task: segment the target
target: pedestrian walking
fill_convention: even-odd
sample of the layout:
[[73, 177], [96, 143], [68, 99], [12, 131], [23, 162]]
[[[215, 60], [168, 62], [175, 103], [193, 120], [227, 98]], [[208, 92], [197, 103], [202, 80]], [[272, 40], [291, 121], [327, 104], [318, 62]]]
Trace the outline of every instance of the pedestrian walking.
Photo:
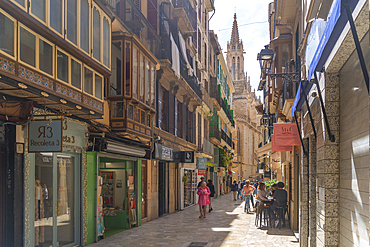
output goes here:
[[[243, 181], [242, 180], [240, 187], [241, 185], [241, 190], [242, 192], [245, 184], [245, 182], [246, 181], [244, 178]], [[244, 198], [244, 197], [241, 192], [240, 199], [243, 200]]]
[[197, 188], [201, 187], [201, 185], [204, 181], [205, 178], [203, 177], [201, 177], [201, 180], [198, 184]]
[[237, 200], [238, 198], [239, 200], [241, 193], [241, 192], [243, 188], [242, 186], [241, 188], [241, 182], [239, 179], [238, 184]]
[[206, 182], [204, 181], [198, 189], [197, 193], [199, 196], [198, 202], [199, 206], [200, 214], [199, 218], [203, 218], [202, 217], [206, 218], [206, 213], [207, 205], [209, 205], [209, 195], [211, 194], [210, 189], [206, 186]]
[[233, 200], [236, 201], [237, 194], [238, 188], [238, 183], [237, 185], [236, 180], [234, 180], [233, 184], [231, 186], [231, 190], [233, 194]]
[[207, 185], [210, 191], [209, 200], [209, 214], [212, 210], [213, 212], [212, 201], [213, 200], [215, 193], [215, 189], [211, 179], [210, 180], [209, 178], [208, 183]]
[[250, 205], [250, 203], [249, 203], [251, 200], [252, 194], [255, 189], [251, 184], [250, 186], [250, 182], [251, 181], [247, 180], [242, 193], [245, 197], [245, 203], [244, 212], [245, 212], [249, 213]]

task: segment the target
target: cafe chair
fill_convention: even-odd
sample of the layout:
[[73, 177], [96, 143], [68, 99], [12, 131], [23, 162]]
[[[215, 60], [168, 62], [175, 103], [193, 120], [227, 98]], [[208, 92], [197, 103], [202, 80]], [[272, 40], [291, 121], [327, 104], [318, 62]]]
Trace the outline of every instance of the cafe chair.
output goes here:
[[262, 227], [262, 218], [263, 216], [264, 224], [265, 226], [267, 221], [267, 227], [269, 227], [271, 223], [270, 220], [269, 213], [270, 209], [270, 205], [265, 203], [264, 203], [262, 207], [262, 209], [260, 213], [260, 227]]
[[284, 226], [285, 226], [285, 215], [287, 211], [287, 207], [279, 207], [279, 205], [276, 209], [277, 218], [279, 223], [278, 222], [279, 228], [280, 229], [281, 229], [282, 221]]

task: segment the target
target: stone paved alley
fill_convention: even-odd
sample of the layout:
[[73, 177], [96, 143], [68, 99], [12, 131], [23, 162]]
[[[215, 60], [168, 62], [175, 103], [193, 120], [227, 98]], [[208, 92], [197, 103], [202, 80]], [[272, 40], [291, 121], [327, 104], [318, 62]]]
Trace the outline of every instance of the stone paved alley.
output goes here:
[[251, 214], [244, 213], [244, 202], [238, 201], [232, 201], [232, 194], [227, 194], [214, 200], [213, 206], [214, 211], [207, 215], [206, 219], [198, 219], [199, 213], [198, 205], [190, 207], [182, 211], [165, 216], [146, 223], [139, 227], [124, 231], [101, 241], [95, 244], [89, 245], [92, 247], [102, 246], [106, 247], [137, 246], [177, 246], [181, 247], [194, 246], [237, 246], [260, 247], [264, 246], [268, 247], [277, 246], [300, 246], [292, 231], [288, 228], [276, 229], [269, 229], [265, 228], [259, 229], [254, 225], [255, 214]]

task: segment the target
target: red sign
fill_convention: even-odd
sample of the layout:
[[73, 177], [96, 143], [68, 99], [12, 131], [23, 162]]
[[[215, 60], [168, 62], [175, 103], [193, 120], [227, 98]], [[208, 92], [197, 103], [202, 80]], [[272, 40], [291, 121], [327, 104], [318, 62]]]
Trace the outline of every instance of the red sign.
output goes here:
[[272, 152], [281, 151], [292, 151], [292, 146], [281, 146], [274, 144], [276, 143], [276, 139], [275, 134], [272, 134], [271, 137], [271, 150]]
[[205, 176], [206, 174], [207, 169], [198, 169], [198, 175], [202, 175]]
[[300, 141], [299, 134], [296, 124], [292, 123], [274, 123], [274, 128], [275, 144], [279, 146], [298, 146], [300, 145]]

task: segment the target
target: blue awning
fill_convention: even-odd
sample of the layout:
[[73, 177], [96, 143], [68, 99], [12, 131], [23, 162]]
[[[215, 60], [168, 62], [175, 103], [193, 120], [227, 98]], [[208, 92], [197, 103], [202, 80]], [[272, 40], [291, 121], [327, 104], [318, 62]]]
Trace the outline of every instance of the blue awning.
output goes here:
[[[304, 82], [305, 91], [308, 94], [312, 86], [309, 82], [316, 71], [321, 71], [325, 63], [338, 39], [348, 21], [348, 18], [345, 13], [341, 14], [341, 0], [334, 0], [332, 4], [328, 15], [327, 24], [324, 31], [314, 56], [309, 67], [308, 77], [308, 81]], [[294, 103], [292, 107], [292, 117], [295, 111], [299, 111], [304, 103], [304, 98], [301, 98], [300, 86], [295, 97]], [[348, 3], [352, 12], [355, 8], [359, 1], [360, 0], [347, 0], [347, 4]]]

